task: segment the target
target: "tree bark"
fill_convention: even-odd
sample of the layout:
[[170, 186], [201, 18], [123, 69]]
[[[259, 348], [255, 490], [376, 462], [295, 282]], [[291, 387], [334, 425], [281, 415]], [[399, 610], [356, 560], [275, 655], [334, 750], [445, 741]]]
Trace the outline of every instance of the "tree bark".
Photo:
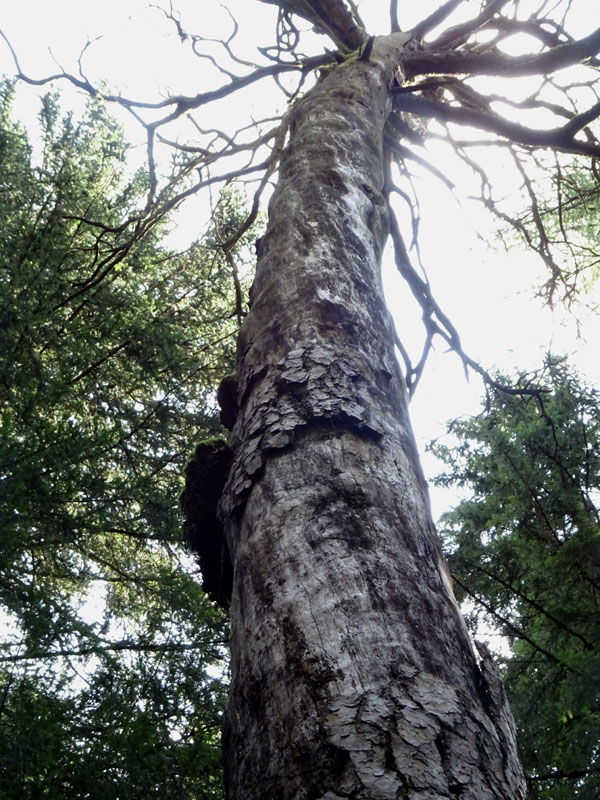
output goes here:
[[227, 795], [231, 800], [449, 799], [475, 800], [524, 798], [524, 784], [516, 755], [513, 721], [488, 659], [478, 664], [448, 582], [409, 423], [404, 385], [394, 352], [392, 328], [381, 285], [380, 262], [388, 227], [384, 183], [383, 132], [395, 69], [402, 59], [402, 34], [378, 38], [368, 60], [359, 59], [336, 68], [295, 106], [259, 259], [250, 312], [243, 325], [238, 348], [238, 417], [231, 436], [235, 457], [220, 507], [235, 568], [232, 604], [232, 683], [224, 730]]

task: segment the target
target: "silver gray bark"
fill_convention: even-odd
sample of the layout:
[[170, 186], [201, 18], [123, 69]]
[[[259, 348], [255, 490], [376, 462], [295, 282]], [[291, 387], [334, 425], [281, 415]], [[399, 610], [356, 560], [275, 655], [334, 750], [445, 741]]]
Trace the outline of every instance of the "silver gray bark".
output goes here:
[[226, 778], [229, 800], [389, 800], [401, 797], [410, 800], [518, 800], [526, 795], [515, 748], [514, 727], [503, 693], [484, 676], [473, 651], [447, 579], [410, 428], [403, 380], [394, 354], [392, 326], [382, 293], [379, 265], [387, 232], [387, 208], [383, 193], [383, 127], [390, 107], [389, 90], [401, 53], [401, 35], [378, 39], [368, 61], [357, 60], [337, 68], [295, 106], [252, 294], [252, 306], [241, 333], [238, 352], [238, 397], [241, 410], [232, 434], [235, 461], [220, 505], [235, 568], [232, 604], [232, 684], [225, 724]]

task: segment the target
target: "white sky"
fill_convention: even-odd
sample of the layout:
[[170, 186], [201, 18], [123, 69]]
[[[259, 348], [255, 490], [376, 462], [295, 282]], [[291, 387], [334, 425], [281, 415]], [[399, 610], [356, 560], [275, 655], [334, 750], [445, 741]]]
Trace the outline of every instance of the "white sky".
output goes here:
[[[576, 322], [560, 309], [553, 314], [534, 299], [531, 284], [541, 284], [542, 267], [533, 257], [517, 248], [508, 254], [488, 250], [493, 228], [471, 205], [464, 213], [441, 184], [427, 183], [421, 232], [422, 255], [436, 298], [458, 328], [465, 350], [487, 368], [530, 369], [539, 366], [545, 350], [570, 354], [570, 360], [594, 382], [600, 384], [600, 369], [594, 342], [600, 341], [600, 324], [597, 315], [589, 315], [582, 328], [583, 339], [576, 339]], [[104, 79], [130, 97], [153, 100], [171, 93], [194, 94], [207, 88], [215, 75], [207, 63], [189, 55], [163, 14], [144, 0], [23, 0], [5, 5], [0, 14], [0, 25], [14, 45], [25, 72], [35, 77], [58, 71], [54, 58], [68, 71], [77, 72], [77, 58], [87, 39], [104, 36], [85, 53], [84, 68], [94, 82]], [[482, 387], [475, 375], [467, 384], [460, 362], [439, 342], [412, 405], [413, 422], [420, 447], [445, 431], [445, 420], [477, 410]], [[253, 0], [227, 0], [227, 4], [241, 26], [242, 56], [254, 61], [256, 46], [272, 43], [275, 8]], [[217, 37], [224, 26], [230, 31], [229, 19], [213, 0], [179, 0], [174, 4], [185, 11], [184, 20], [187, 30]], [[213, 110], [207, 128], [216, 121], [269, 109], [274, 101], [264, 83]], [[389, 267], [385, 276], [391, 305], [403, 337], [414, 338], [421, 330], [420, 313], [405, 302], [407, 294]], [[387, 28], [388, 0], [364, 0], [361, 9], [372, 32]], [[580, 22], [583, 36], [600, 25], [600, 3], [577, 0], [586, 15]], [[21, 91], [17, 111], [26, 123], [37, 111], [34, 90]], [[0, 41], [0, 72], [12, 74], [12, 63], [6, 46]], [[417, 8], [420, 17], [439, 4], [436, 0], [423, 0], [417, 4], [398, 4]], [[436, 490], [433, 495], [435, 515], [452, 499]], [[195, 226], [199, 206], [181, 217], [181, 225]], [[436, 461], [426, 455], [423, 466], [431, 475], [440, 469]], [[127, 125], [128, 139], [143, 142], [142, 131]], [[74, 92], [65, 88], [63, 106], [80, 102]], [[416, 20], [404, 18], [405, 26]]]

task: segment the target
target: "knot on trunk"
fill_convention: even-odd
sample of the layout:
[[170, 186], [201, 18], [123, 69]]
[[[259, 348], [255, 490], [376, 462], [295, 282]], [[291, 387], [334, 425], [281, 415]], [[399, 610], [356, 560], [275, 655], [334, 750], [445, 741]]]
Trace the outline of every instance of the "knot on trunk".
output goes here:
[[185, 473], [185, 489], [180, 498], [181, 507], [185, 517], [184, 532], [188, 544], [198, 555], [203, 578], [203, 588], [210, 598], [227, 611], [231, 600], [233, 574], [232, 561], [221, 524], [218, 519], [217, 508], [230, 468], [232, 459], [231, 449], [221, 439], [198, 445], [193, 457], [187, 465]]
[[217, 391], [217, 400], [220, 407], [220, 421], [223, 426], [231, 431], [234, 426], [239, 412], [238, 399], [238, 390], [237, 379], [235, 375], [231, 375], [225, 377], [221, 382]]

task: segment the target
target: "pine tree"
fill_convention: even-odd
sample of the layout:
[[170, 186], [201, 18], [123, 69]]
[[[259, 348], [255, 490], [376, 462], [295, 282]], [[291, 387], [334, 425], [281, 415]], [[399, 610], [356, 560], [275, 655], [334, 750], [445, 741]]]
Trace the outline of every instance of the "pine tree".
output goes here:
[[[503, 676], [519, 731], [519, 744], [532, 798], [590, 798], [600, 789], [600, 768], [597, 762], [597, 744], [600, 739], [600, 717], [597, 698], [600, 639], [597, 605], [600, 584], [599, 517], [596, 499], [600, 481], [600, 411], [598, 394], [569, 369], [564, 359], [549, 357], [543, 380], [547, 391], [535, 400], [492, 391], [479, 416], [453, 422], [450, 429], [458, 444], [434, 447], [448, 471], [438, 478], [438, 483], [460, 487], [468, 496], [440, 520], [440, 528], [458, 596], [472, 601], [470, 620], [476, 629], [482, 621], [501, 631], [511, 643], [511, 654], [504, 662]], [[517, 383], [533, 379], [533, 375], [523, 375]]]
[[3, 220], [0, 247], [0, 460], [2, 471], [0, 518], [0, 596], [4, 640], [0, 647], [0, 794], [4, 797], [94, 798], [175, 796], [216, 798], [221, 796], [220, 724], [225, 696], [220, 678], [227, 640], [226, 621], [203, 594], [196, 564], [183, 543], [179, 502], [190, 442], [223, 435], [214, 401], [215, 376], [231, 367], [235, 301], [230, 268], [216, 246], [222, 226], [241, 214], [234, 195], [225, 198], [210, 235], [181, 253], [165, 246], [166, 218], [131, 236], [120, 221], [139, 214], [149, 179], [143, 171], [131, 175], [124, 160], [128, 144], [100, 100], [92, 101], [81, 119], [61, 114], [57, 96], [44, 96], [40, 113], [40, 144], [33, 149], [26, 133], [11, 117], [12, 85], [3, 83], [0, 101], [0, 212]]

